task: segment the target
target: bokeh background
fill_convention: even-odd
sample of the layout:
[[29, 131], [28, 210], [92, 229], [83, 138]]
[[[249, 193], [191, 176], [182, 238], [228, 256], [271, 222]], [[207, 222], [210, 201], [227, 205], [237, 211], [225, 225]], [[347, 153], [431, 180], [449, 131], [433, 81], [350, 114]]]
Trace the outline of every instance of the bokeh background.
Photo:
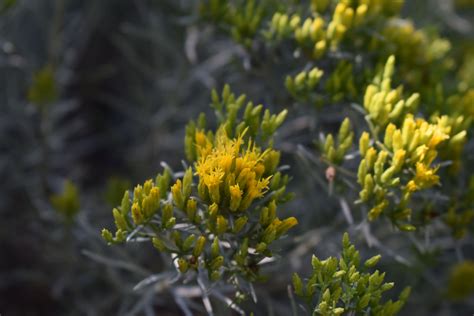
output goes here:
[[[229, 83], [235, 92], [248, 94], [249, 99], [275, 110], [289, 108], [292, 114], [277, 136], [277, 144], [284, 153], [282, 162], [291, 166], [292, 183], [289, 191], [296, 192], [296, 198], [287, 207], [301, 222], [293, 237], [298, 240], [299, 247], [287, 249], [279, 264], [267, 269], [273, 277], [268, 284], [258, 285], [258, 315], [290, 315], [287, 286], [290, 282], [290, 269], [304, 272], [313, 252], [323, 257], [338, 253], [342, 232], [348, 228], [339, 201], [328, 196], [324, 177], [298, 149], [297, 143], [309, 147], [318, 136], [311, 131], [319, 114], [313, 109], [294, 107], [275, 72], [286, 73], [289, 66], [275, 64], [256, 55], [251, 56], [230, 38], [198, 16], [198, 0], [109, 0], [93, 1], [71, 0], [1, 0], [0, 10], [0, 315], [180, 315], [180, 311], [167, 288], [154, 292], [133, 289], [140, 280], [166, 269], [158, 253], [148, 245], [107, 246], [100, 236], [100, 230], [112, 224], [111, 208], [120, 202], [123, 191], [159, 173], [163, 160], [175, 170], [182, 169], [184, 125], [201, 112], [210, 113], [210, 90]], [[382, 260], [381, 268], [387, 270], [387, 278], [401, 287], [410, 283], [416, 289], [402, 315], [471, 315], [474, 311], [473, 298], [460, 302], [440, 300], [450, 269], [440, 263], [438, 256], [455, 256], [449, 251], [441, 255], [437, 252], [425, 254], [421, 261], [433, 269], [426, 273], [424, 265], [405, 266], [401, 260]], [[474, 27], [472, 1], [421, 0], [406, 2], [402, 15], [413, 19], [417, 26], [430, 26], [453, 42], [453, 47], [473, 46]], [[393, 258], [414, 255], [403, 235], [391, 235], [378, 233], [384, 244], [369, 249], [361, 239], [354, 240], [366, 257], [382, 251]], [[50, 198], [64, 190], [66, 181], [73, 183], [79, 197], [80, 211], [73, 217], [57, 212]], [[334, 106], [326, 112], [323, 120], [329, 127], [345, 115], [342, 109]], [[474, 258], [472, 242], [463, 246], [466, 255]], [[217, 315], [232, 314], [228, 309], [217, 307]], [[196, 307], [196, 314], [204, 314], [204, 309]]]

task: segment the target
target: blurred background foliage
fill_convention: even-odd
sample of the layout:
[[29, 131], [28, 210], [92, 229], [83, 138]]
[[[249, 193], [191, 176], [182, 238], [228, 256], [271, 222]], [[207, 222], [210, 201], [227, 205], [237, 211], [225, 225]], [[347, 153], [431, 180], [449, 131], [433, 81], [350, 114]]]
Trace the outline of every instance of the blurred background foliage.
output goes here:
[[[336, 133], [344, 116], [351, 115], [340, 102], [323, 110], [297, 105], [284, 88], [284, 77], [305, 65], [300, 59], [293, 64], [274, 62], [288, 58], [285, 51], [276, 52], [276, 58], [267, 58], [265, 47], [253, 43], [241, 45], [203, 14], [199, 1], [183, 0], [114, 0], [92, 1], [68, 0], [2, 0], [0, 6], [0, 176], [2, 182], [0, 194], [0, 315], [179, 315], [180, 294], [199, 299], [187, 285], [171, 288], [159, 283], [151, 287], [135, 287], [143, 278], [168, 270], [158, 252], [137, 243], [126, 247], [108, 247], [100, 237], [100, 228], [110, 226], [110, 208], [120, 203], [124, 190], [157, 174], [164, 160], [176, 171], [182, 170], [184, 125], [201, 112], [210, 112], [210, 90], [228, 83], [237, 94], [246, 93], [250, 99], [276, 111], [288, 107], [290, 115], [274, 143], [283, 152], [282, 161], [290, 166], [293, 179], [288, 190], [297, 194], [285, 214], [298, 217], [300, 224], [291, 236], [293, 247], [286, 247], [278, 264], [267, 267], [266, 273], [273, 275], [267, 283], [255, 286], [259, 299], [256, 304], [248, 303], [257, 315], [289, 315], [291, 311], [287, 286], [291, 281], [291, 270], [308, 276], [310, 256], [315, 253], [322, 258], [339, 253], [342, 234], [346, 229], [360, 237], [352, 239], [366, 258], [382, 253], [380, 267], [397, 286], [411, 285], [414, 290], [401, 315], [457, 315], [473, 313], [474, 305], [472, 294], [473, 264], [474, 252], [472, 224], [460, 234], [469, 236], [454, 242], [447, 238], [432, 244], [403, 233], [385, 229], [388, 222], [370, 225], [372, 239], [366, 241], [368, 225], [355, 225], [347, 216], [349, 205], [343, 194], [327, 194], [344, 188], [327, 184], [325, 172], [326, 167], [308, 151], [314, 150], [313, 140], [318, 138], [317, 125]], [[462, 82], [461, 91], [474, 86], [474, 3], [470, 0], [406, 1], [401, 16], [411, 18], [417, 27], [427, 28], [451, 41], [450, 57], [456, 61], [455, 75], [446, 79], [448, 87]], [[473, 209], [474, 180], [470, 186], [466, 183], [452, 212], [460, 205]], [[474, 145], [471, 140], [464, 152], [467, 167], [461, 171], [469, 176], [473, 174]], [[216, 302], [216, 315], [233, 314], [224, 304]], [[205, 310], [198, 303], [192, 306], [196, 314], [204, 314]], [[356, 91], [362, 94], [366, 87], [357, 87]], [[474, 104], [467, 103], [468, 111], [473, 111]]]

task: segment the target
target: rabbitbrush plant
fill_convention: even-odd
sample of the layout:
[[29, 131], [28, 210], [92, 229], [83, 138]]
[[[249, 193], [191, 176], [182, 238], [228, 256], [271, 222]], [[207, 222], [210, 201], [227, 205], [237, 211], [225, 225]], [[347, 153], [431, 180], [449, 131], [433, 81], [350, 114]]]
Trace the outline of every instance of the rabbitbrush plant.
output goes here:
[[[162, 254], [171, 276], [165, 284], [185, 314], [190, 314], [195, 302], [188, 297], [201, 297], [206, 313], [213, 314], [213, 297], [240, 314], [253, 312], [246, 302], [250, 296], [256, 304], [259, 284], [271, 284], [270, 267], [282, 263], [274, 278], [286, 275], [286, 283], [292, 276], [292, 285], [287, 294], [292, 314], [333, 315], [394, 315], [403, 311], [403, 305], [412, 312], [429, 297], [433, 301], [428, 309], [470, 296], [473, 284], [461, 280], [472, 275], [472, 262], [466, 252], [472, 249], [474, 178], [472, 174], [472, 121], [474, 117], [474, 90], [472, 76], [463, 69], [472, 64], [472, 55], [457, 51], [449, 40], [430, 30], [417, 28], [413, 22], [400, 16], [404, 1], [372, 0], [257, 1], [232, 1], [210, 0], [201, 2], [198, 9], [199, 23], [203, 28], [211, 26], [237, 44], [242, 62], [241, 76], [259, 80], [255, 100], [265, 100], [256, 105], [244, 95], [236, 96], [226, 84], [220, 93], [212, 89], [210, 102], [216, 119], [202, 114], [186, 126], [183, 140], [185, 159], [179, 172], [164, 164], [162, 173], [124, 193], [121, 205], [113, 209], [116, 230], [102, 230], [102, 237], [110, 244], [146, 242]], [[347, 231], [363, 240], [373, 254], [361, 264], [359, 253], [349, 241]], [[344, 235], [341, 255], [318, 259], [324, 253], [334, 253], [337, 249], [330, 237]], [[186, 297], [179, 290], [183, 284], [195, 284], [199, 294]], [[329, 230], [319, 244], [304, 240], [319, 234], [319, 230]], [[342, 210], [328, 219], [321, 215], [323, 208]], [[313, 252], [311, 273], [300, 261]], [[286, 155], [293, 162], [291, 172], [279, 162]], [[413, 286], [417, 291], [410, 297], [410, 289], [396, 291], [396, 284]], [[388, 279], [398, 281], [384, 284], [385, 273], [372, 268], [380, 261]], [[151, 276], [138, 284], [139, 288], [164, 276]], [[445, 266], [451, 266], [451, 274], [435, 275]], [[297, 197], [294, 209], [288, 187]], [[464, 60], [458, 64], [453, 56], [461, 54]], [[305, 182], [311, 183], [311, 190], [302, 190]], [[295, 166], [304, 168], [303, 174], [293, 171]], [[281, 107], [274, 115], [269, 109]]]

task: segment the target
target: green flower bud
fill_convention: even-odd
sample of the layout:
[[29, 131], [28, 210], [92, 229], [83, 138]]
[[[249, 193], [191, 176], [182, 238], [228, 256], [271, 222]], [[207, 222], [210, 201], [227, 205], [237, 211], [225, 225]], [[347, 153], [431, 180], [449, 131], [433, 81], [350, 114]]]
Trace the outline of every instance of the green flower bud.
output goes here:
[[382, 292], [392, 289], [394, 287], [394, 283], [392, 282], [388, 282], [390, 283], [386, 283], [382, 285], [380, 289]]
[[370, 299], [371, 298], [370, 293], [366, 293], [359, 301], [357, 305], [357, 309], [360, 310], [361, 310], [368, 306]]
[[189, 265], [186, 259], [182, 258], [179, 258], [178, 261], [178, 267], [180, 272], [182, 273], [186, 273], [188, 271], [189, 267]]
[[214, 203], [210, 205], [208, 211], [209, 211], [209, 215], [210, 219], [215, 219], [217, 217], [218, 211], [218, 205], [215, 203]]
[[113, 243], [113, 236], [111, 232], [107, 229], [104, 228], [101, 233], [102, 237], [106, 242], [110, 244]]
[[196, 220], [197, 205], [197, 201], [194, 199], [192, 198], [187, 201], [186, 212], [187, 216], [190, 221], [195, 222]]
[[192, 189], [193, 179], [192, 168], [188, 168], [185, 173], [183, 179], [183, 190], [182, 188], [183, 196], [183, 200], [186, 201], [188, 201], [187, 200], [191, 194]]
[[290, 23], [289, 23], [292, 30], [295, 30], [300, 24], [301, 20], [300, 16], [297, 15], [293, 15], [291, 18]]
[[343, 235], [342, 243], [344, 248], [346, 248], [350, 247], [351, 243], [350, 242], [349, 235], [346, 231]]
[[118, 209], [114, 208], [113, 211], [113, 215], [117, 229], [127, 230], [127, 223], [124, 217], [120, 211]]
[[193, 256], [195, 257], [199, 257], [202, 253], [203, 252], [206, 241], [206, 239], [204, 236], [200, 236], [197, 240], [193, 251]]
[[171, 237], [175, 244], [179, 249], [182, 249], [183, 247], [183, 242], [182, 240], [180, 231], [176, 230], [175, 230], [171, 232]]
[[384, 70], [383, 75], [383, 77], [384, 79], [391, 78], [393, 75], [395, 63], [395, 57], [396, 56], [392, 55], [387, 59]]
[[350, 120], [346, 117], [342, 123], [339, 130], [338, 138], [338, 142], [341, 143], [351, 134], [351, 125]]
[[419, 104], [420, 98], [420, 94], [418, 93], [414, 93], [407, 99], [406, 104], [406, 108], [409, 109], [410, 112], [414, 112], [418, 106]]
[[329, 301], [331, 297], [331, 293], [329, 289], [329, 288], [325, 290], [322, 296], [322, 300], [327, 302]]
[[383, 184], [387, 184], [388, 182], [392, 180], [392, 178], [396, 172], [397, 171], [395, 167], [391, 166], [383, 172], [380, 178], [381, 183]]
[[126, 216], [130, 211], [130, 195], [128, 190], [126, 191], [125, 191], [121, 202], [121, 206], [120, 208], [122, 215]]
[[240, 217], [235, 221], [233, 231], [235, 233], [239, 233], [243, 228], [246, 224], [248, 220], [249, 219], [245, 216], [241, 216], [243, 217]]
[[370, 268], [374, 267], [379, 261], [381, 259], [381, 255], [377, 255], [375, 256], [374, 256], [365, 261], [364, 265], [366, 266], [364, 267]]
[[149, 195], [150, 191], [153, 186], [153, 181], [150, 179], [146, 181], [145, 182], [143, 186], [143, 194], [146, 195], [144, 196]]
[[269, 225], [265, 230], [262, 237], [262, 241], [267, 245], [274, 241], [276, 237], [276, 230], [274, 227], [274, 225]]
[[119, 228], [116, 232], [114, 240], [116, 242], [124, 242], [126, 238], [127, 235], [126, 232], [120, 229]]
[[214, 238], [211, 248], [211, 258], [215, 258], [215, 257], [219, 256], [220, 251], [219, 248], [219, 240], [216, 236], [216, 238]]
[[324, 152], [326, 156], [329, 156], [329, 153], [331, 149], [334, 149], [334, 139], [332, 135], [333, 134], [328, 134], [325, 141], [324, 148]]
[[152, 241], [153, 246], [161, 252], [164, 252], [166, 249], [166, 247], [162, 240], [157, 237], [154, 237], [153, 236]]
[[173, 205], [169, 203], [165, 203], [167, 204], [164, 204], [161, 210], [162, 212], [162, 223], [167, 223], [173, 216]]
[[402, 224], [404, 225], [399, 225], [398, 228], [403, 231], [409, 232], [416, 231], [416, 227], [412, 225], [408, 224]]
[[276, 129], [281, 126], [281, 125], [287, 117], [288, 111], [287, 109], [284, 109], [276, 116], [274, 126], [273, 128]]
[[218, 256], [212, 260], [209, 265], [210, 269], [213, 270], [218, 270], [223, 265], [224, 261], [224, 257], [222, 256]]
[[211, 281], [216, 281], [220, 279], [220, 272], [218, 271], [213, 271], [212, 273], [211, 271], [210, 277]]
[[256, 250], [257, 253], [261, 253], [265, 251], [267, 248], [267, 244], [263, 242], [260, 242], [257, 246], [255, 250]]
[[299, 296], [304, 296], [303, 288], [303, 284], [301, 279], [298, 275], [297, 273], [294, 273], [292, 277], [292, 281], [294, 289], [295, 294]]
[[346, 273], [346, 271], [342, 270], [338, 270], [340, 271], [335, 272], [332, 277], [335, 278], [339, 278], [345, 275]]
[[462, 131], [451, 137], [451, 138], [449, 141], [449, 145], [451, 146], [455, 146], [461, 144], [463, 144], [466, 140], [467, 133], [466, 130], [464, 130]]
[[308, 73], [304, 72], [305, 71], [301, 72], [296, 76], [294, 81], [297, 89], [299, 90], [303, 89], [307, 74]]
[[[165, 199], [168, 191], [171, 179], [171, 175], [168, 169], [165, 169], [163, 173], [164, 174], [158, 174], [155, 181], [156, 182], [156, 186], [159, 188], [160, 192], [160, 197], [161, 199]], [[192, 145], [194, 151], [194, 142]]]
[[313, 254], [311, 262], [313, 269], [317, 271], [318, 270], [320, 269], [321, 265], [321, 261], [314, 255]]
[[190, 250], [194, 243], [195, 239], [196, 239], [194, 234], [191, 234], [184, 240], [182, 248], [183, 248], [183, 251], [188, 252], [186, 251]]
[[226, 232], [228, 227], [228, 222], [222, 215], [218, 215], [216, 221], [216, 226], [217, 234], [220, 235]]
[[[278, 237], [284, 234], [291, 228], [298, 224], [298, 222], [296, 218], [294, 217], [289, 217], [281, 222], [278, 226], [276, 230], [276, 236]], [[267, 244], [269, 243], [268, 241]]]

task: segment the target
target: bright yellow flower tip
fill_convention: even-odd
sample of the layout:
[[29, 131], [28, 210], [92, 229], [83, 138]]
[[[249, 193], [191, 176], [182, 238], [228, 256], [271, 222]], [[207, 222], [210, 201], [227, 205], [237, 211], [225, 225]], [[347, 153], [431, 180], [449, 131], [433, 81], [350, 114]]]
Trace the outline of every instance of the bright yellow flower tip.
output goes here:
[[213, 147], [206, 155], [200, 156], [196, 164], [196, 173], [199, 177], [199, 185], [206, 187], [209, 193], [209, 197], [203, 195], [201, 198], [211, 203], [216, 203], [221, 207], [230, 209], [231, 211], [244, 210], [248, 208], [254, 199], [262, 197], [268, 188], [271, 176], [263, 177], [265, 170], [264, 160], [273, 150], [269, 149], [262, 151], [255, 143], [250, 140], [246, 144], [243, 138], [245, 131], [238, 137], [234, 139], [229, 138], [223, 128], [217, 131], [215, 137]]
[[242, 197], [242, 193], [244, 193], [240, 189], [238, 184], [234, 185], [229, 187], [230, 191], [230, 196], [231, 198], [230, 203], [230, 207], [231, 211], [235, 211], [239, 208]]

